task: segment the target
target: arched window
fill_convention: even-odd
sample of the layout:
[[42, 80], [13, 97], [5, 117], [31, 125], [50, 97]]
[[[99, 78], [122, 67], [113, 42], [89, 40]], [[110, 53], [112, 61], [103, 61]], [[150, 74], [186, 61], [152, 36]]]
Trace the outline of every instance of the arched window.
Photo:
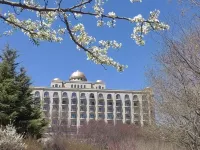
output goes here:
[[116, 100], [121, 100], [121, 98], [119, 94], [116, 95]]
[[67, 98], [68, 96], [66, 92], [65, 91], [62, 95], [63, 98]]
[[85, 93], [81, 93], [81, 98], [84, 99], [86, 98]]
[[58, 98], [58, 93], [56, 92], [54, 92], [53, 95], [54, 98]]
[[130, 100], [129, 95], [125, 95], [125, 100]]
[[127, 107], [131, 106], [131, 104], [130, 100], [125, 100], [125, 106], [129, 106]]
[[73, 88], [73, 84], [72, 83], [71, 88]]
[[44, 98], [49, 98], [49, 92], [45, 92], [44, 94]]
[[110, 94], [108, 94], [107, 97], [107, 99], [112, 99], [112, 95]]
[[35, 92], [35, 97], [40, 97], [40, 92], [38, 91]]
[[104, 87], [101, 88], [104, 89]]
[[86, 85], [84, 85], [84, 88], [86, 88]]
[[99, 89], [101, 89], [101, 86], [99, 84]]
[[77, 98], [76, 93], [72, 93], [72, 98]]
[[79, 88], [79, 85], [77, 85], [77, 88]]
[[76, 85], [74, 85], [74, 88], [76, 88]]
[[51, 86], [54, 87], [54, 85]]
[[82, 89], [82, 84], [81, 87]]
[[133, 97], [133, 101], [138, 101], [139, 100], [137, 95], [134, 95]]
[[55, 87], [58, 87], [58, 84], [55, 84]]
[[90, 98], [94, 98], [94, 94], [92, 92], [90, 95]]
[[98, 99], [104, 99], [103, 94], [99, 94], [98, 97]]

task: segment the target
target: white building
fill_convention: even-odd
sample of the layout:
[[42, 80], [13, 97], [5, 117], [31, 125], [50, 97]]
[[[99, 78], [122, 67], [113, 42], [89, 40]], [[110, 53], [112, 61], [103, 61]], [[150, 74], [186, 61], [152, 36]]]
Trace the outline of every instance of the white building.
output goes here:
[[118, 90], [106, 89], [106, 85], [103, 81], [99, 80], [95, 82], [88, 82], [83, 72], [77, 71], [70, 76], [69, 81], [63, 81], [58, 78], [52, 79], [50, 87], [34, 87], [33, 93], [35, 98], [35, 102], [39, 102], [46, 118], [50, 121], [50, 126], [56, 125], [63, 126], [73, 127], [78, 127], [86, 123], [91, 120], [103, 120], [110, 124], [116, 124], [120, 122], [123, 123], [141, 125], [141, 126], [150, 124], [154, 121], [154, 117], [152, 92], [150, 88], [138, 91], [130, 90]]

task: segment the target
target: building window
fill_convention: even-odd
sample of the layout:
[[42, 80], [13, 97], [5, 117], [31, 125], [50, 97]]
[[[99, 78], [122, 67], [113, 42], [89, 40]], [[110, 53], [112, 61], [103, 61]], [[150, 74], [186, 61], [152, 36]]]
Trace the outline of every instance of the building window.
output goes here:
[[66, 99], [63, 99], [62, 102], [62, 104], [68, 104]]
[[101, 89], [101, 86], [99, 84], [99, 89]]
[[81, 118], [85, 119], [86, 118], [86, 114], [81, 114], [80, 117]]
[[91, 100], [92, 99], [94, 98], [94, 94], [92, 92], [90, 95]]
[[79, 88], [79, 85], [77, 85], [77, 88]]
[[117, 100], [120, 100], [121, 99], [119, 94], [117, 94], [116, 97]]
[[44, 94], [44, 98], [49, 98], [49, 92], [45, 92]]
[[103, 94], [99, 94], [98, 97], [98, 99], [104, 99]]
[[40, 92], [36, 91], [35, 93], [35, 97], [40, 97]]
[[81, 87], [82, 89], [82, 84]]
[[112, 101], [108, 101], [107, 104], [111, 106], [112, 104], [113, 106], [113, 102]]
[[113, 119], [113, 115], [114, 114], [110, 113], [107, 115], [108, 119]]
[[51, 86], [54, 87], [54, 85]]
[[130, 108], [131, 103], [130, 105], [130, 100], [126, 100], [125, 102], [125, 106], [129, 106]]
[[58, 87], [58, 84], [55, 84], [55, 87]]
[[62, 95], [63, 98], [67, 98], [68, 97], [66, 92], [65, 91]]
[[76, 88], [76, 85], [74, 85], [74, 88]]
[[54, 92], [53, 95], [54, 98], [58, 98], [58, 93], [56, 92]]
[[71, 114], [71, 118], [75, 119], [76, 118], [76, 114], [72, 113], [74, 114]]
[[104, 89], [104, 87], [101, 88]]
[[133, 97], [133, 101], [138, 101], [139, 100], [137, 95], [134, 95]]
[[112, 95], [110, 94], [108, 94], [107, 97], [107, 99], [112, 99]]
[[94, 114], [90, 114], [90, 118], [93, 119], [95, 118], [95, 115]]
[[85, 93], [81, 93], [81, 99], [86, 99]]
[[75, 99], [77, 98], [76, 93], [72, 93], [72, 97], [70, 98]]
[[71, 85], [71, 88], [73, 88], [73, 85]]
[[86, 88], [86, 85], [84, 85], [84, 88]]

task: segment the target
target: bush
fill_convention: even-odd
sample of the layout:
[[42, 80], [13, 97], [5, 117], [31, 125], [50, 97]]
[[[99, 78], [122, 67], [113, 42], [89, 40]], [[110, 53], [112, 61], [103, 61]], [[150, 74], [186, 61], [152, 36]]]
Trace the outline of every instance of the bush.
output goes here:
[[44, 145], [44, 150], [97, 150], [94, 146], [90, 145], [85, 142], [82, 141], [78, 139], [72, 138], [73, 137], [68, 138], [67, 136], [61, 134], [59, 135], [53, 135], [51, 139]]
[[[135, 145], [134, 147], [135, 141], [135, 137], [137, 133], [139, 128], [135, 127], [134, 125], [120, 124], [112, 125], [108, 124], [103, 121], [90, 121], [88, 124], [80, 128], [79, 134], [80, 138], [84, 139], [85, 140], [86, 139], [89, 144], [93, 144], [96, 145], [102, 149], [107, 149], [120, 150], [131, 149], [127, 147], [132, 147], [132, 150], [135, 150]], [[123, 144], [127, 141], [129, 141], [129, 144]], [[127, 148], [124, 147], [126, 146]]]
[[23, 141], [23, 136], [17, 133], [16, 134], [16, 129], [11, 125], [7, 125], [3, 130], [3, 127], [0, 128], [0, 150], [24, 150], [26, 149], [26, 145]]

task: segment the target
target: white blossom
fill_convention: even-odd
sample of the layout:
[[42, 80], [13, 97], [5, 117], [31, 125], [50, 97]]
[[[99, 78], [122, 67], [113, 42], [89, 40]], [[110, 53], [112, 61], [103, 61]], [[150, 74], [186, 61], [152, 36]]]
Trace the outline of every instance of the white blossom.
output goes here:
[[142, 0], [130, 0], [131, 3], [138, 2], [142, 2]]
[[81, 17], [82, 17], [82, 14], [78, 13], [74, 13], [75, 17], [78, 17], [76, 18]]
[[104, 25], [105, 24], [103, 20], [97, 20], [97, 26], [100, 27]]
[[[146, 19], [140, 14], [131, 18], [121, 16], [117, 16], [115, 12], [109, 12], [105, 15], [104, 9], [104, 5], [107, 0], [95, 0], [95, 2], [82, 5], [75, 5], [70, 8], [74, 7], [73, 11], [69, 8], [63, 7], [62, 8], [68, 11], [64, 11], [56, 8], [59, 8], [59, 2], [55, 3], [57, 6], [53, 8], [49, 7], [50, 11], [41, 11], [24, 9], [22, 13], [28, 10], [31, 16], [27, 18], [23, 17], [19, 17], [14, 11], [10, 12], [5, 10], [0, 15], [5, 18], [4, 22], [8, 24], [10, 28], [3, 32], [3, 35], [12, 35], [14, 31], [20, 30], [21, 31], [30, 38], [30, 40], [37, 44], [42, 41], [61, 42], [65, 34], [71, 33], [70, 37], [73, 39], [77, 46], [76, 46], [78, 50], [84, 49], [86, 52], [88, 60], [91, 60], [98, 64], [105, 65], [109, 65], [115, 67], [119, 71], [123, 71], [127, 66], [121, 64], [117, 62], [112, 58], [108, 56], [108, 49], [117, 49], [121, 48], [122, 44], [114, 40], [102, 40], [96, 41], [96, 38], [90, 35], [86, 32], [85, 27], [82, 21], [83, 18], [78, 20], [76, 18], [84, 16], [94, 17], [98, 19], [96, 23], [97, 27], [101, 27], [105, 25], [109, 27], [115, 27], [117, 19], [120, 19], [125, 21], [129, 21], [133, 26], [131, 37], [136, 43], [138, 45], [144, 45], [145, 43], [144, 36], [153, 30], [157, 31], [169, 29], [169, 26], [163, 22], [160, 21], [159, 18], [160, 11], [158, 10], [151, 11], [149, 17]], [[31, 8], [37, 8], [44, 9], [45, 7], [41, 2], [34, 0], [25, 0], [21, 3], [27, 6], [31, 6]], [[71, 32], [66, 27], [65, 17], [67, 18], [70, 28]], [[131, 3], [138, 2], [142, 2], [142, 0], [130, 0]], [[78, 23], [75, 25], [73, 25], [75, 18]], [[35, 12], [35, 16], [31, 15]], [[19, 10], [16, 6], [16, 10]], [[56, 11], [52, 10], [56, 9]]]
[[25, 150], [27, 146], [25, 144], [23, 141], [23, 136], [19, 134], [16, 133], [16, 129], [11, 125], [7, 125], [4, 130], [3, 128], [2, 130], [2, 127], [0, 127], [0, 149], [3, 150]]
[[109, 17], [114, 18], [116, 17], [116, 14], [113, 12], [109, 12], [108, 15]]

